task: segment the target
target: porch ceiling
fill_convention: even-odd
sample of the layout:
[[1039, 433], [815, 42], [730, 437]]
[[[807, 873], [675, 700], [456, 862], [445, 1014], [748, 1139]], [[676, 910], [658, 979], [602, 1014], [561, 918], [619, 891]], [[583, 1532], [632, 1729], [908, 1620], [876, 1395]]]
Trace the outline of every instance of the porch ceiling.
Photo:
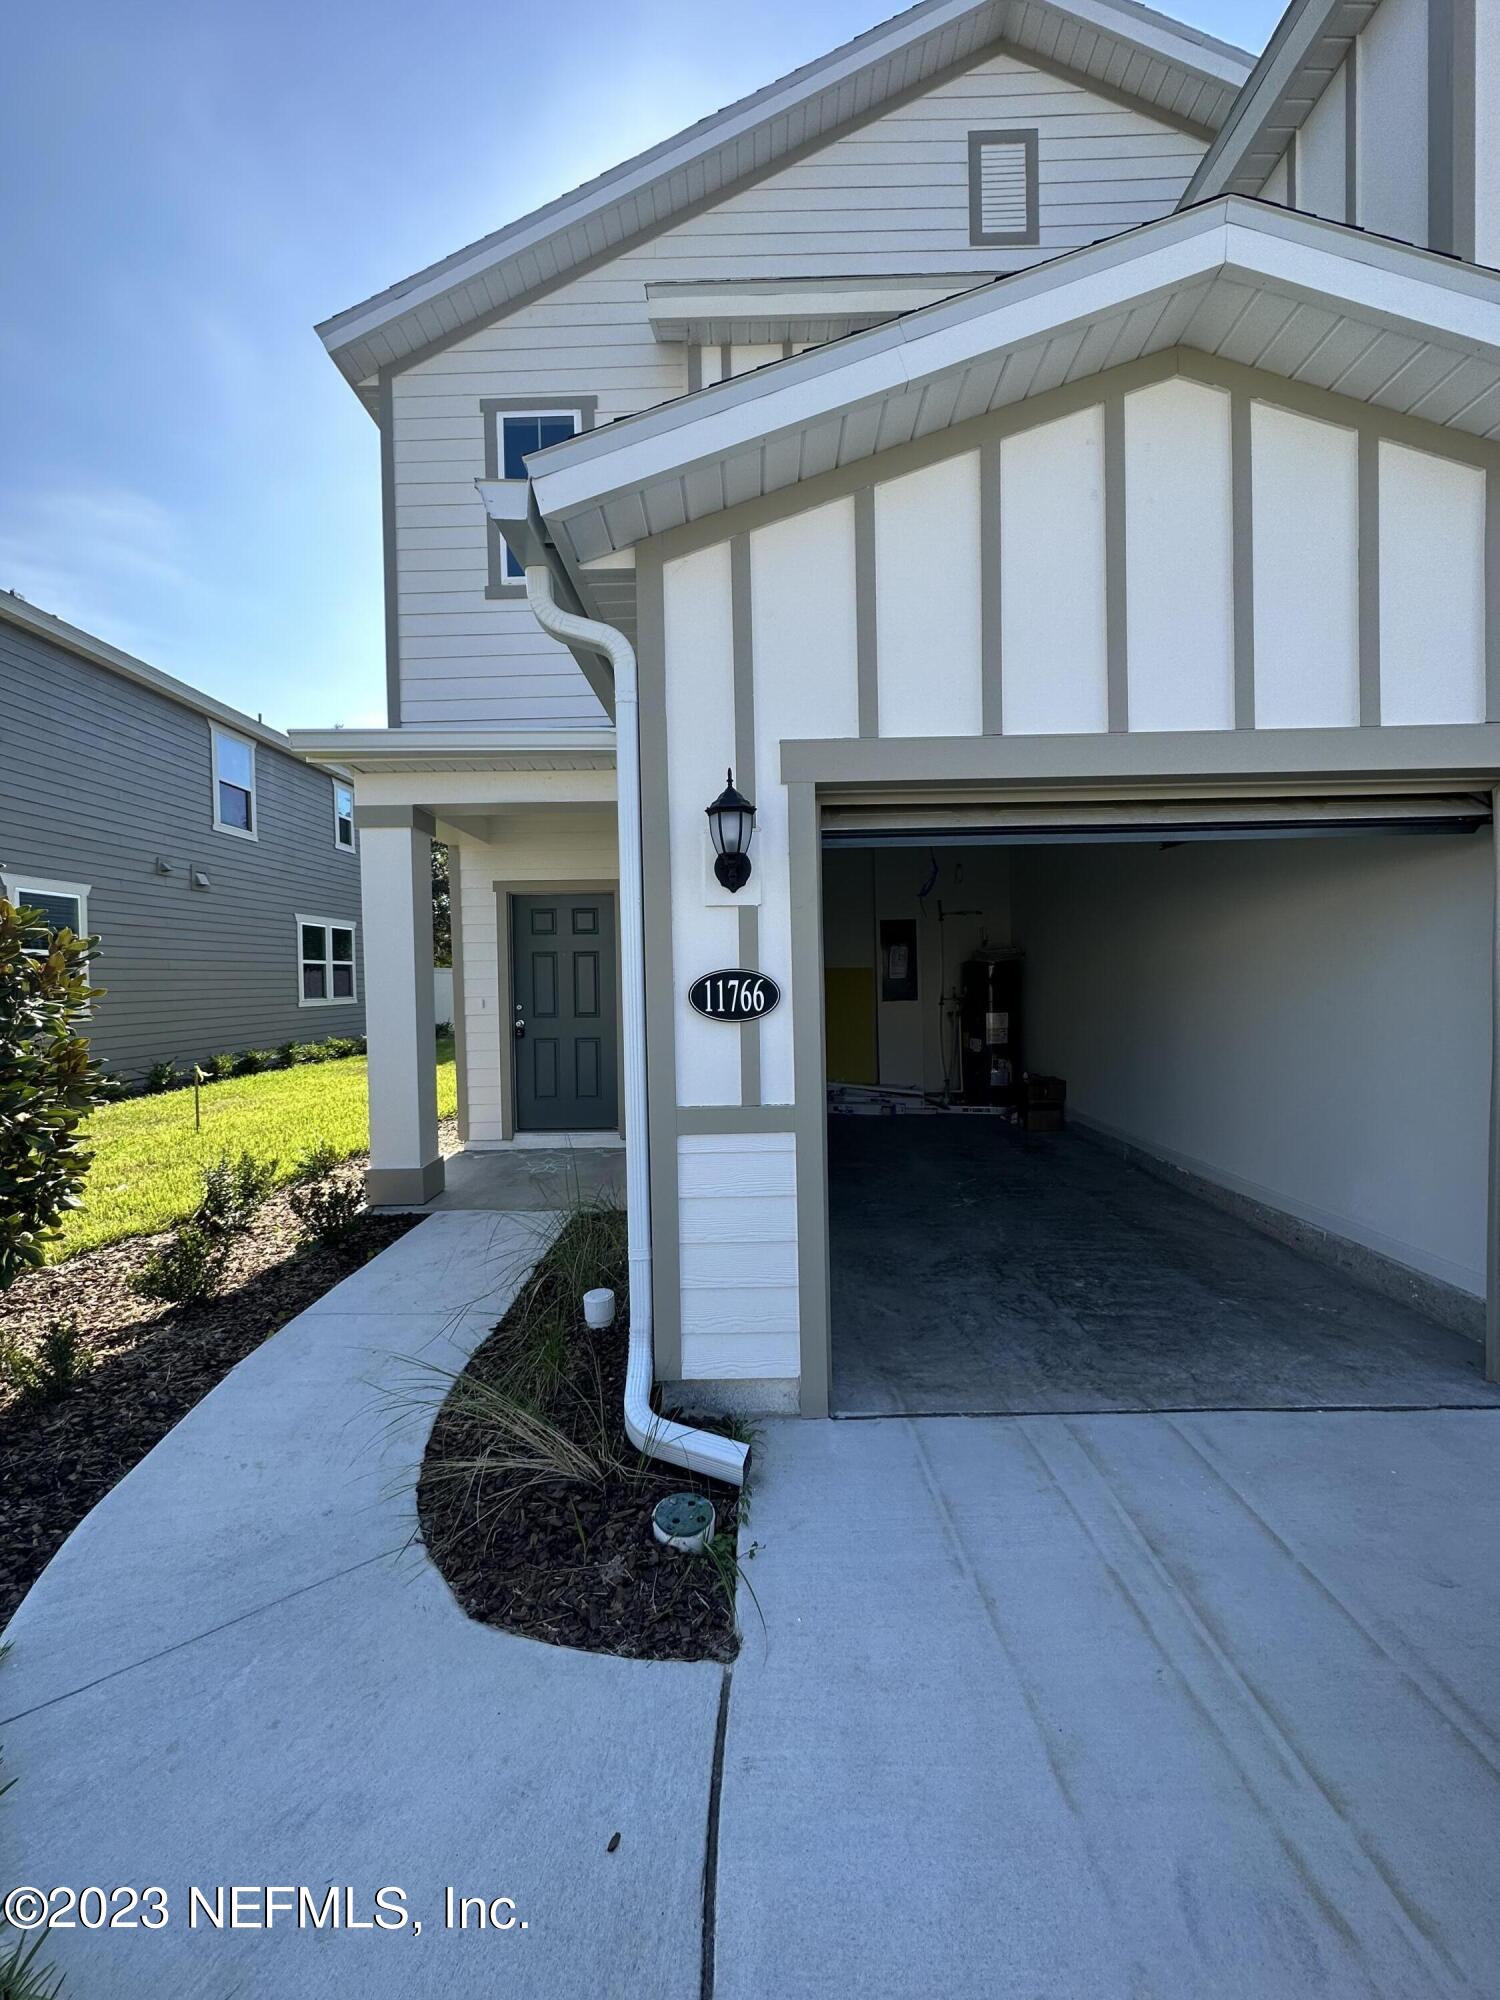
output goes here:
[[1500, 435], [1500, 276], [1345, 227], [1230, 195], [881, 326], [582, 435], [531, 459], [535, 498], [554, 538], [571, 561], [584, 562], [1141, 357], [1182, 347], [1488, 440]]

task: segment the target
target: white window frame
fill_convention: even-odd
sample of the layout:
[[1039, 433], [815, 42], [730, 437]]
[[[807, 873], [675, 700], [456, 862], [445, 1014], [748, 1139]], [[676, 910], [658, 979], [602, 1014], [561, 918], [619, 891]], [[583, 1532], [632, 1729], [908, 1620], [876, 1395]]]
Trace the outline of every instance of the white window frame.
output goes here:
[[76, 899], [79, 909], [79, 924], [75, 935], [82, 937], [90, 935], [88, 923], [88, 900], [91, 885], [50, 880], [37, 875], [6, 869], [0, 878], [6, 898], [17, 907], [26, 907], [28, 891], [45, 896], [62, 896]]
[[[211, 721], [211, 787], [212, 823], [215, 830], [243, 839], [258, 840], [259, 820], [257, 746], [255, 740]], [[251, 825], [248, 829], [236, 826], [220, 818], [220, 744], [227, 740], [248, 749], [251, 761], [250, 808]], [[225, 778], [223, 782], [237, 784], [237, 780]]]
[[[358, 958], [358, 925], [353, 919], [298, 913], [295, 917], [296, 978], [298, 1006], [307, 1008], [357, 1005], [359, 1001]], [[322, 997], [306, 997], [304, 990], [303, 971], [306, 964], [322, 963], [327, 969], [328, 981], [331, 988], [333, 966], [331, 933], [335, 929], [349, 930], [352, 939], [351, 972], [352, 989], [350, 995], [334, 995], [330, 993]], [[304, 926], [321, 927], [327, 936], [328, 955], [322, 961], [305, 959], [303, 955], [302, 932]]]
[[[352, 784], [335, 776], [332, 780], [334, 835], [335, 848], [341, 853], [352, 854], [357, 853], [357, 835], [354, 818], [355, 792]], [[347, 843], [340, 838], [341, 822], [346, 816], [348, 820], [350, 837]], [[349, 800], [349, 810], [347, 816], [340, 812], [340, 795], [347, 792]]]

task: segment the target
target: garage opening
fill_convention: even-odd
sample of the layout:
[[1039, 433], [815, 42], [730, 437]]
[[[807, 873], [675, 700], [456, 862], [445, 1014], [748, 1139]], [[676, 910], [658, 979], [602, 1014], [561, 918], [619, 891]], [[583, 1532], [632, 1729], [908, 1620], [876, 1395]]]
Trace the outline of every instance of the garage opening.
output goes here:
[[832, 1323], [832, 1409], [842, 1416], [1138, 1410], [1430, 1407], [1500, 1403], [1482, 1377], [1493, 883], [1487, 800], [1454, 798], [1223, 803], [1209, 808], [931, 810], [864, 805], [824, 808], [823, 892]]

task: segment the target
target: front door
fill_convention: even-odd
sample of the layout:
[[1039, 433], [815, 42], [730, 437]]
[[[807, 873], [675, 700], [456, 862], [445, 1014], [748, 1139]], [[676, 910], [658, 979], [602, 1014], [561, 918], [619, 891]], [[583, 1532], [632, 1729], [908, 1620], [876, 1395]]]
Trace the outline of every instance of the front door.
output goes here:
[[617, 1125], [614, 898], [611, 892], [518, 895], [512, 898], [513, 1039], [517, 1131], [615, 1130]]

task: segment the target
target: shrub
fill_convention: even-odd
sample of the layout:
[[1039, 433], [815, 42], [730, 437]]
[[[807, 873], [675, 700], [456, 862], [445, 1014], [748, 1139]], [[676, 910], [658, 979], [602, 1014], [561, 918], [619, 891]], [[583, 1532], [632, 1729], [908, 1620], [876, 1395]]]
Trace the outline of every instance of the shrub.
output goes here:
[[146, 1074], [143, 1089], [146, 1094], [157, 1094], [176, 1088], [183, 1080], [172, 1061], [164, 1060], [152, 1064]]
[[319, 1063], [325, 1059], [321, 1044], [314, 1042], [296, 1042], [288, 1045], [286, 1053], [289, 1065], [296, 1066]]
[[193, 1220], [182, 1225], [162, 1246], [152, 1253], [132, 1280], [133, 1288], [148, 1298], [179, 1304], [192, 1303], [215, 1296], [222, 1282], [231, 1247], [231, 1237], [212, 1233]]
[[235, 1075], [240, 1057], [237, 1052], [227, 1051], [220, 1051], [211, 1056], [206, 1067], [210, 1078], [215, 1081], [227, 1080]]
[[329, 1036], [322, 1044], [325, 1060], [338, 1060], [357, 1055], [364, 1051], [361, 1041], [352, 1038]]
[[357, 1179], [337, 1175], [338, 1158], [332, 1146], [323, 1143], [313, 1148], [299, 1164], [296, 1179], [288, 1198], [305, 1243], [331, 1245], [347, 1239], [364, 1209], [364, 1193]]
[[246, 1228], [274, 1185], [278, 1162], [274, 1159], [258, 1160], [249, 1151], [242, 1151], [235, 1161], [226, 1156], [203, 1171], [203, 1195], [193, 1221], [214, 1235], [231, 1235], [240, 1233]]
[[452, 1021], [440, 1021], [435, 1024], [435, 1038], [440, 1041], [449, 1038], [453, 1035], [454, 1030]]
[[278, 1067], [277, 1051], [265, 1049], [251, 1049], [240, 1053], [236, 1067], [236, 1074], [241, 1075], [257, 1074]]
[[196, 1214], [148, 1258], [131, 1282], [141, 1295], [170, 1303], [194, 1303], [214, 1296], [222, 1284], [234, 1239], [245, 1231], [275, 1182], [276, 1160], [258, 1160], [246, 1150], [235, 1161], [225, 1157], [203, 1171], [203, 1194]]
[[85, 1378], [94, 1364], [94, 1355], [82, 1339], [76, 1317], [53, 1319], [35, 1352], [12, 1338], [0, 1343], [0, 1381], [8, 1382], [26, 1400], [49, 1402], [60, 1399]]
[[78, 1129], [99, 1098], [100, 1071], [90, 1060], [88, 1041], [78, 1031], [79, 1019], [99, 991], [89, 985], [88, 968], [96, 943], [65, 928], [48, 932], [35, 910], [19, 908], [0, 896], [0, 1291], [23, 1270], [39, 1266], [65, 1212], [76, 1207], [91, 1158]]

